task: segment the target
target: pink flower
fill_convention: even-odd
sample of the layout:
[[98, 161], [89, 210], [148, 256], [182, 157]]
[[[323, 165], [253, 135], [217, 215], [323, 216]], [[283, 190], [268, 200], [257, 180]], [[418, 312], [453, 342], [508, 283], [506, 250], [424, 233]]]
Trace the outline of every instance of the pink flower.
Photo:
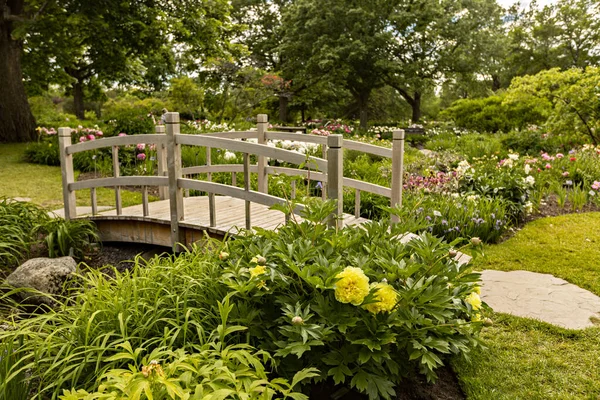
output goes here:
[[574, 157], [570, 157], [570, 161], [572, 162], [576, 161], [576, 158]]
[[145, 161], [146, 157], [145, 153], [139, 153], [137, 156], [138, 159], [143, 161], [144, 159]]
[[136, 145], [137, 150], [142, 151], [145, 149], [145, 145], [144, 143], [140, 143]]
[[80, 142], [84, 142], [86, 141], [86, 137], [85, 136], [81, 136], [79, 139]]
[[156, 144], [150, 144], [149, 147], [150, 151], [155, 151], [156, 149]]
[[570, 172], [566, 171], [562, 173], [563, 178], [564, 177], [568, 177], [569, 175], [569, 173]]
[[96, 134], [96, 136], [103, 136], [103, 132], [101, 131], [97, 131]]
[[545, 165], [546, 170], [547, 169], [551, 169], [552, 167], [552, 165], [548, 163]]
[[559, 159], [564, 157], [565, 156], [561, 153], [557, 153], [556, 156], [556, 158], [560, 158]]
[[127, 136], [127, 134], [122, 132], [123, 133], [119, 133], [118, 136], [122, 137], [123, 136]]
[[591, 186], [592, 189], [595, 190], [600, 190], [600, 181], [594, 181], [594, 182]]
[[87, 134], [87, 139], [91, 141], [95, 140], [95, 136], [93, 134], [89, 134], [88, 136]]

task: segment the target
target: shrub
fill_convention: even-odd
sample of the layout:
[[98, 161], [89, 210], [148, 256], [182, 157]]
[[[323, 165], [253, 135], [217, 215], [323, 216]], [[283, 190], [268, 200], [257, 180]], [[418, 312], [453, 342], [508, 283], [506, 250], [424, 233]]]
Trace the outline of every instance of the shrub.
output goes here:
[[158, 121], [162, 113], [161, 109], [165, 108], [165, 103], [158, 99], [150, 98], [142, 100], [132, 97], [127, 97], [122, 99], [112, 100], [105, 104], [103, 115], [108, 127], [107, 132], [110, 137], [122, 133], [126, 133], [129, 135], [154, 133], [154, 122], [152, 116]]
[[447, 109], [441, 113], [441, 117], [452, 120], [459, 127], [484, 132], [494, 133], [498, 131], [507, 132], [514, 129], [522, 129], [531, 124], [539, 124], [544, 123], [548, 115], [547, 104], [536, 101], [526, 101], [507, 104], [504, 100], [504, 95], [495, 95], [486, 98], [470, 99], [461, 99], [456, 101]]
[[[459, 240], [449, 245], [427, 234], [404, 245], [399, 240], [400, 229], [373, 222], [363, 228], [328, 229], [324, 222], [333, 210], [333, 203], [310, 202], [303, 222], [290, 224], [277, 231], [250, 232], [224, 244], [211, 241], [180, 255], [151, 261], [146, 269], [138, 261], [135, 268], [125, 272], [111, 271], [112, 276], [93, 270], [80, 277], [80, 289], [50, 313], [21, 320], [13, 331], [0, 332], [1, 342], [21, 343], [14, 352], [19, 357], [10, 374], [30, 370], [38, 399], [61, 394], [63, 389], [72, 389], [64, 396], [85, 396], [85, 392], [130, 390], [137, 384], [148, 386], [142, 365], [149, 376], [161, 366], [165, 379], [152, 375], [157, 393], [164, 393], [170, 382], [186, 391], [194, 381], [207, 397], [215, 388], [205, 377], [228, 390], [242, 386], [247, 394], [252, 388], [223, 376], [210, 368], [219, 367], [223, 373], [242, 374], [252, 380], [258, 378], [268, 392], [289, 390], [304, 376], [315, 382], [327, 380], [360, 390], [371, 398], [390, 398], [405, 374], [420, 372], [433, 381], [436, 369], [452, 354], [467, 354], [477, 343], [476, 335], [481, 326], [481, 304], [477, 294], [478, 274], [469, 273], [469, 266], [457, 263], [453, 255]], [[278, 377], [265, 380], [264, 367], [254, 359], [271, 360]], [[351, 290], [353, 281], [361, 285], [361, 291]]]

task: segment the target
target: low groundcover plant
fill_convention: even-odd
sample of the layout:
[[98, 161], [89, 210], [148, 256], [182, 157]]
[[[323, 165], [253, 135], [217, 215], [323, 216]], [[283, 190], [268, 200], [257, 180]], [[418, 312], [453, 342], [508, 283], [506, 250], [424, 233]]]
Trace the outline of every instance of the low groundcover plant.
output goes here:
[[[131, 271], [106, 273], [92, 270], [78, 277], [79, 285], [73, 285], [72, 294], [49, 313], [16, 321], [9, 331], [0, 333], [0, 341], [13, 344], [14, 361], [0, 391], [14, 379], [22, 379], [25, 371], [37, 398], [123, 398], [116, 394], [138, 393], [141, 398], [196, 398], [217, 393], [218, 388], [205, 384], [211, 376], [218, 376], [227, 392], [222, 398], [263, 398], [264, 392], [303, 399], [298, 390], [310, 395], [311, 385], [321, 383], [350, 387], [373, 398], [392, 398], [396, 387], [407, 376], [419, 373], [435, 381], [436, 371], [452, 354], [465, 356], [479, 343], [477, 336], [484, 322], [481, 314], [485, 308], [478, 295], [479, 275], [455, 259], [465, 247], [479, 248], [481, 241], [476, 238], [461, 247], [463, 238], [448, 244], [427, 233], [403, 244], [401, 227], [372, 222], [364, 227], [329, 228], [326, 222], [335, 207], [331, 202], [311, 201], [302, 222], [293, 221], [277, 231], [243, 232], [234, 240], [193, 247], [179, 256], [152, 259], [146, 266], [139, 260]], [[236, 374], [258, 378], [261, 384], [241, 384], [230, 377]]]

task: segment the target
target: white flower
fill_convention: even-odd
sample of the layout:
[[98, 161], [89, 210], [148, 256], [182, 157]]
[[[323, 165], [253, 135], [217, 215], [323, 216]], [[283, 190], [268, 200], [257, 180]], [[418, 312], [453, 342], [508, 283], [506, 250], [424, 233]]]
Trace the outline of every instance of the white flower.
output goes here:
[[237, 157], [235, 153], [228, 151], [226, 151], [224, 155], [224, 159], [228, 161], [235, 160]]
[[533, 206], [532, 202], [528, 201], [524, 206], [525, 211], [527, 214], [531, 214], [533, 211]]
[[526, 164], [524, 168], [524, 172], [527, 174], [529, 174], [531, 171], [531, 166], [528, 164]]
[[473, 202], [477, 200], [479, 196], [477, 195], [470, 195], [465, 198], [469, 201], [472, 201]]
[[433, 215], [437, 217], [441, 217], [442, 215], [439, 211], [435, 210], [433, 211]]
[[509, 155], [508, 153], [508, 158], [514, 161], [517, 161], [519, 159], [519, 155], [514, 153], [510, 153]]
[[535, 178], [533, 176], [529, 175], [525, 178], [524, 179], [524, 183], [528, 185], [533, 186], [535, 183]]

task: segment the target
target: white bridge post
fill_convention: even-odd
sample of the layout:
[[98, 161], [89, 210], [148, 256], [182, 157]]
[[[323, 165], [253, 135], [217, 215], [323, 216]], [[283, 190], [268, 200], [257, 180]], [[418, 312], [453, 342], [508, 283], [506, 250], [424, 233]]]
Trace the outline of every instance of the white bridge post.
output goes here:
[[[391, 196], [391, 207], [400, 207], [402, 203], [403, 177], [403, 162], [405, 138], [405, 130], [394, 130], [393, 135], [392, 162], [392, 173]], [[393, 224], [399, 222], [399, 218], [395, 215], [391, 215], [391, 223]]]
[[343, 227], [343, 149], [343, 136], [338, 134], [327, 136], [328, 155], [327, 188], [327, 195], [328, 199], [336, 200], [336, 217], [330, 219], [328, 226], [340, 228]]
[[[166, 142], [161, 144], [157, 144], [156, 148], [157, 152], [157, 176], [168, 176], [167, 165], [167, 155]], [[169, 190], [167, 186], [159, 186], [159, 196], [160, 200], [165, 200], [169, 198]], [[156, 125], [155, 128], [155, 134], [166, 134], [166, 129], [164, 125]]]
[[[258, 181], [258, 191], [262, 193], [268, 194], [268, 176], [266, 168], [267, 164], [266, 157], [262, 155], [258, 155], [257, 159]], [[265, 114], [258, 114], [257, 119], [257, 140], [258, 144], [266, 145], [266, 133], [268, 126], [268, 116]]]
[[58, 128], [59, 149], [62, 181], [65, 220], [70, 220], [77, 217], [75, 192], [69, 189], [69, 184], [74, 183], [73, 158], [72, 154], [67, 154], [67, 149], [71, 144], [71, 128]]
[[176, 142], [176, 137], [180, 132], [180, 123], [179, 113], [173, 112], [167, 112], [165, 118], [167, 139], [167, 158], [169, 185], [169, 189], [171, 233], [171, 241], [174, 251], [179, 251], [182, 247], [178, 244], [184, 242], [183, 232], [179, 228], [179, 222], [183, 220], [184, 216], [183, 191], [178, 184], [178, 180], [182, 178], [181, 151], [181, 146]]

